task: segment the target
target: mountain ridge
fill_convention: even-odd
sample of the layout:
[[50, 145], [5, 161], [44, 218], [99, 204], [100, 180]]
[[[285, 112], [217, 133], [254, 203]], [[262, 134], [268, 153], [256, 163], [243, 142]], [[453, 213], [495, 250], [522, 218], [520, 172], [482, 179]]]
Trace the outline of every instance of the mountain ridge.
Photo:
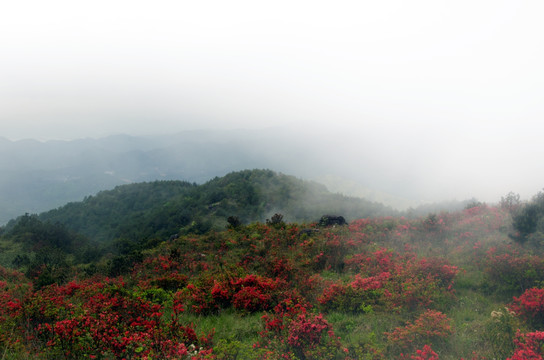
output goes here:
[[178, 180], [203, 183], [217, 176], [222, 176], [232, 171], [256, 168], [266, 168], [308, 179], [315, 179], [338, 170], [342, 165], [339, 159], [328, 159], [325, 143], [318, 151], [308, 146], [310, 141], [301, 134], [284, 133], [279, 128], [266, 130], [188, 131], [174, 134], [150, 136], [135, 136], [119, 134], [97, 139], [57, 140], [41, 141], [28, 139], [15, 141], [3, 139], [0, 145], [0, 225], [22, 214], [43, 212], [86, 197], [122, 184], [159, 180]]
[[266, 169], [255, 169], [231, 172], [221, 177], [216, 177], [201, 185], [185, 181], [169, 180], [137, 183], [118, 186], [111, 190], [102, 191], [79, 202], [72, 202], [58, 208], [39, 214], [40, 220], [64, 225], [71, 230], [79, 233], [99, 242], [140, 234], [150, 237], [157, 236], [163, 238], [180, 231], [204, 232], [210, 229], [225, 229], [228, 216], [237, 216], [243, 223], [263, 222], [277, 212], [283, 214], [286, 221], [299, 222], [317, 221], [320, 216], [330, 212], [339, 213], [347, 218], [355, 218], [397, 214], [392, 208], [365, 200], [332, 193], [323, 185]]

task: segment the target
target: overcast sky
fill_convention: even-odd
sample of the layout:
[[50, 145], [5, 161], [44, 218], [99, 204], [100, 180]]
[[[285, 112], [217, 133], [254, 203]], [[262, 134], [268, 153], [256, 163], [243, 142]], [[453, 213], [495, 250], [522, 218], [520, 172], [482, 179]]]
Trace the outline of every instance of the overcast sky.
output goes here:
[[[313, 131], [314, 145], [326, 137], [340, 154], [349, 158], [361, 174], [379, 172], [434, 198], [475, 196], [486, 201], [497, 200], [511, 190], [528, 197], [542, 189], [544, 181], [544, 45], [544, 1], [473, 0], [293, 1], [102, 1], [17, 0], [0, 4], [0, 136], [8, 138], [69, 139], [124, 133], [137, 135], [168, 133], [191, 129], [226, 129], [283, 126], [295, 132]], [[375, 160], [357, 163], [362, 154], [375, 153]]]

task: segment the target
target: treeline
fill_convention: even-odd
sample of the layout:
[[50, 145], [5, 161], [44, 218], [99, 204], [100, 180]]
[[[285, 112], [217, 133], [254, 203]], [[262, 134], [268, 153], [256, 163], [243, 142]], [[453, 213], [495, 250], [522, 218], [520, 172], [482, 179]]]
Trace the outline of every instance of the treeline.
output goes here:
[[91, 240], [75, 232], [68, 229], [60, 223], [43, 222], [35, 215], [26, 214], [18, 219], [9, 230], [3, 229], [2, 233], [1, 242], [4, 248], [10, 244], [18, 249], [12, 255], [10, 263], [2, 265], [24, 270], [27, 277], [34, 280], [34, 285], [38, 288], [55, 283], [64, 283], [73, 273], [73, 266], [79, 264], [90, 263], [98, 260], [102, 254], [101, 249]]
[[521, 203], [519, 200], [519, 196], [511, 193], [505, 198], [503, 198], [501, 204], [511, 212], [513, 221], [512, 224], [515, 231], [510, 237], [520, 243], [540, 247], [544, 244], [544, 192], [539, 192], [528, 203]]

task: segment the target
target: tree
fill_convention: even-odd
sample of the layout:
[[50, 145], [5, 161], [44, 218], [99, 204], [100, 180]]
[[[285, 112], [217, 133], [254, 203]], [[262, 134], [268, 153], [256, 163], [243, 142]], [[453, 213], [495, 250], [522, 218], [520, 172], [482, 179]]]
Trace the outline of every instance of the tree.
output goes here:
[[520, 195], [513, 192], [509, 192], [505, 197], [501, 197], [500, 206], [502, 209], [507, 211], [512, 215], [516, 214], [520, 207], [521, 206]]
[[285, 222], [283, 220], [283, 215], [278, 213], [276, 213], [270, 218], [272, 219], [266, 219], [266, 224], [278, 229], [284, 226], [285, 226]]
[[229, 216], [227, 219], [228, 224], [230, 224], [226, 227], [233, 229], [237, 229], [243, 224], [237, 216]]
[[537, 233], [537, 232], [544, 233], [544, 192], [539, 192], [531, 201], [520, 208], [520, 210], [513, 215], [512, 222], [513, 227], [516, 232], [515, 234], [509, 236], [518, 242], [523, 243], [527, 241], [530, 235]]

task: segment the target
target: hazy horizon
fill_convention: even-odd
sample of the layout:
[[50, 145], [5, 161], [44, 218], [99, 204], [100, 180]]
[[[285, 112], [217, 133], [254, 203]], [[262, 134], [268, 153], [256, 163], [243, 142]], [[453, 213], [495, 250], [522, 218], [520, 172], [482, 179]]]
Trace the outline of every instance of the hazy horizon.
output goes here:
[[[348, 1], [334, 2], [280, 1], [270, 5], [248, 1], [164, 2], [151, 4], [143, 1], [94, 2], [85, 4], [61, 0], [50, 1], [24, 0], [3, 5], [0, 15], [0, 44], [4, 52], [0, 60], [0, 136], [10, 139], [67, 140], [125, 134], [137, 136], [167, 134], [199, 129], [224, 130], [247, 129], [259, 132], [272, 128], [290, 133], [290, 141], [301, 142], [295, 157], [310, 153], [324, 156], [324, 175], [329, 167], [332, 174], [396, 195], [433, 201], [475, 197], [482, 201], [497, 201], [511, 190], [527, 199], [543, 188], [544, 169], [538, 162], [544, 153], [541, 137], [544, 131], [544, 49], [538, 46], [544, 25], [540, 18], [544, 4], [533, 1], [465, 1], [451, 2], [426, 0], [370, 2]], [[278, 134], [278, 146], [285, 140]]]

